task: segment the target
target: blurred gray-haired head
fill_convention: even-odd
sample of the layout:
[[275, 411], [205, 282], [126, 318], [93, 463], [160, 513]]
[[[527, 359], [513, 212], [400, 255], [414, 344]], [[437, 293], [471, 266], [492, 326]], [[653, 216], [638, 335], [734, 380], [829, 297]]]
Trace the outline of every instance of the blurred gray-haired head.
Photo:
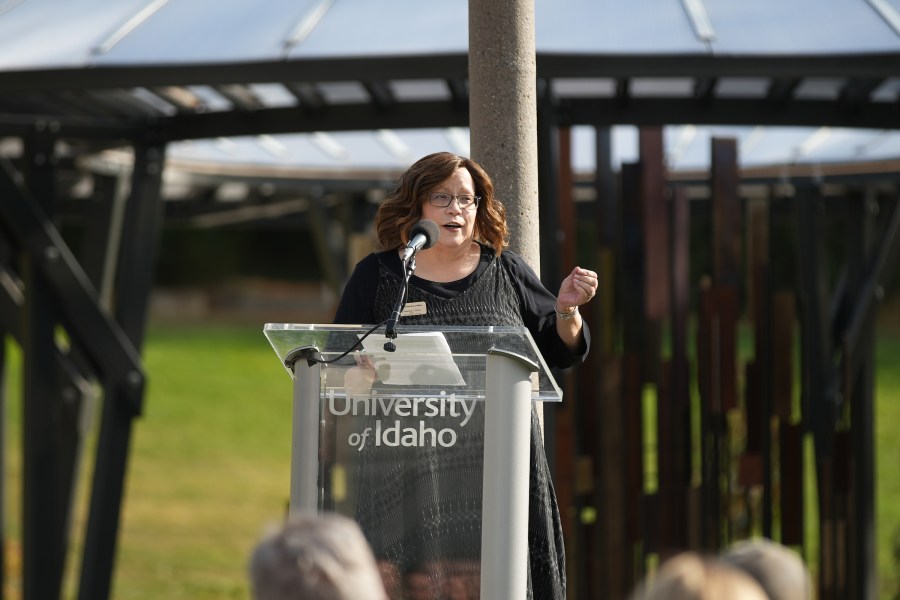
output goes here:
[[648, 577], [635, 589], [630, 598], [634, 600], [766, 600], [766, 595], [761, 586], [747, 573], [712, 556], [707, 556], [691, 551], [685, 551], [662, 562], [656, 573]]
[[351, 519], [334, 514], [294, 516], [276, 530], [263, 537], [253, 550], [249, 564], [249, 571], [254, 600], [386, 600], [386, 593], [370, 547], [357, 524]]
[[771, 600], [812, 600], [812, 584], [809, 572], [799, 554], [785, 546], [767, 539], [754, 539], [739, 542], [727, 549], [721, 557], [724, 561], [745, 571], [758, 581]]

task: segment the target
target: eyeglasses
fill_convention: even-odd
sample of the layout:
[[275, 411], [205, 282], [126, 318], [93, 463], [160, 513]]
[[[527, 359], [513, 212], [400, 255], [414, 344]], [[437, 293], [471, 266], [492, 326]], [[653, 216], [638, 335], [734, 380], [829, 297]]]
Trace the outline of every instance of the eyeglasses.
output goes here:
[[430, 195], [429, 202], [432, 206], [440, 208], [447, 208], [455, 198], [460, 208], [464, 210], [477, 205], [481, 198], [480, 196], [467, 195], [467, 194], [455, 196], [451, 194], [440, 192], [435, 192]]

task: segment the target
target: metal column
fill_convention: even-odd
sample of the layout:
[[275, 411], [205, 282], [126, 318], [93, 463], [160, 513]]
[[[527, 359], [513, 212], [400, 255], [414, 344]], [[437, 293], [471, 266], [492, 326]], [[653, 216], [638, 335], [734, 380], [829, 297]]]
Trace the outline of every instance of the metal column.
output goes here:
[[485, 414], [482, 529], [481, 597], [493, 600], [520, 600], [527, 596], [528, 519], [530, 466], [531, 372], [538, 370], [535, 364], [516, 354], [496, 350], [488, 353]]

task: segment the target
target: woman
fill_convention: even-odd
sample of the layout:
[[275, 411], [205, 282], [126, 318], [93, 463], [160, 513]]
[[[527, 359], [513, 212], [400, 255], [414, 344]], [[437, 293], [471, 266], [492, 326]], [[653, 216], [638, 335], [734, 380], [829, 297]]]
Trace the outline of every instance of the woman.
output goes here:
[[[375, 222], [377, 237], [383, 251], [364, 258], [356, 267], [346, 287], [333, 322], [374, 325], [389, 318], [404, 280], [401, 254], [413, 225], [423, 218], [437, 223], [440, 233], [435, 245], [416, 254], [416, 270], [409, 282], [408, 305], [416, 305], [415, 313], [401, 317], [404, 325], [527, 326], [549, 367], [565, 368], [585, 359], [591, 338], [578, 309], [596, 295], [597, 273], [576, 266], [562, 283], [556, 297], [543, 286], [531, 268], [518, 255], [505, 250], [508, 236], [504, 206], [495, 198], [491, 179], [475, 161], [446, 152], [428, 155], [411, 166], [379, 208]], [[484, 438], [472, 434], [458, 449], [397, 459], [411, 461], [408, 470], [382, 466], [374, 482], [363, 490], [357, 517], [378, 553], [398, 562], [435, 559], [438, 552], [457, 556], [467, 540], [480, 543], [480, 519], [474, 524], [463, 514], [472, 507], [480, 512], [481, 486], [477, 451]], [[529, 597], [544, 599], [565, 598], [564, 550], [559, 515], [539, 428], [533, 412], [532, 427], [529, 527]], [[371, 368], [358, 372], [370, 385], [376, 375]], [[462, 455], [466, 447], [476, 449], [468, 455]]]

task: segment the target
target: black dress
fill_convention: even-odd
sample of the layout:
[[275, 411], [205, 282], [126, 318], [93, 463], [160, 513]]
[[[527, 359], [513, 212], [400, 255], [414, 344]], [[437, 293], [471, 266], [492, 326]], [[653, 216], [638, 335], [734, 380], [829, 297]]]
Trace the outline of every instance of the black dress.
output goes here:
[[[389, 560], [402, 571], [428, 564], [433, 571], [439, 556], [444, 562], [436, 568], [447, 573], [470, 570], [477, 559], [471, 550], [480, 548], [484, 405], [477, 403], [468, 425], [459, 429], [459, 438], [452, 448], [435, 447], [370, 449], [370, 455], [363, 456], [356, 517], [379, 559]], [[584, 359], [589, 347], [589, 332], [585, 324], [583, 345], [576, 353], [565, 347], [555, 330], [555, 297], [542, 285], [528, 265], [515, 254], [507, 251], [497, 258], [489, 247], [482, 246], [481, 262], [475, 272], [458, 282], [436, 283], [413, 276], [410, 281], [408, 302], [425, 302], [427, 314], [401, 317], [402, 325], [527, 326], [549, 367], [564, 368]], [[565, 599], [565, 559], [560, 518], [538, 423], [533, 410], [531, 432], [531, 472], [529, 490], [529, 599]], [[359, 263], [349, 281], [334, 319], [334, 323], [372, 324], [383, 322], [390, 315], [402, 284], [402, 266], [396, 251], [371, 254]], [[429, 420], [429, 426], [439, 431], [442, 417]]]

